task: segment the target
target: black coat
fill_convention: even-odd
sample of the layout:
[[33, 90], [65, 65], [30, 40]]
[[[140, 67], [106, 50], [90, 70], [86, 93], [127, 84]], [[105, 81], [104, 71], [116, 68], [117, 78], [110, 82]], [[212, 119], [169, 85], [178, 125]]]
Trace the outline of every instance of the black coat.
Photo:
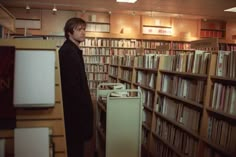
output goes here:
[[85, 141], [92, 137], [93, 129], [93, 110], [91, 98], [84, 66], [84, 62], [82, 54], [82, 50], [80, 50], [71, 40], [66, 40], [61, 48], [60, 48], [59, 52], [60, 70], [61, 76], [62, 92], [63, 100], [64, 116], [67, 142], [70, 141], [76, 142], [81, 141]]

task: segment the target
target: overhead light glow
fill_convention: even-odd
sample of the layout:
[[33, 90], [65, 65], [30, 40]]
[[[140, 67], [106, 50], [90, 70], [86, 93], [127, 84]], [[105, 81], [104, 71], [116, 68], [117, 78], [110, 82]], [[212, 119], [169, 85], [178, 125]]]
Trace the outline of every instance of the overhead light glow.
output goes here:
[[54, 12], [58, 11], [57, 10], [57, 9], [54, 3], [54, 6], [52, 10]]
[[224, 11], [231, 12], [236, 12], [236, 7], [232, 7], [234, 8], [225, 9]]
[[116, 0], [116, 2], [127, 3], [134, 3], [138, 0]]
[[30, 7], [27, 3], [26, 8], [26, 10], [30, 10]]

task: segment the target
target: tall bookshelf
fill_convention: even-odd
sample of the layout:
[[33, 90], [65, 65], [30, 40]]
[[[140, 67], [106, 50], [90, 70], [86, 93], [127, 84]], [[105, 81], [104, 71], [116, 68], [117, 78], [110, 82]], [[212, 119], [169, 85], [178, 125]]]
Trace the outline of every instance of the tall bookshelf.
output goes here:
[[215, 54], [213, 54], [212, 61], [214, 64], [211, 75], [209, 77], [209, 93], [206, 98], [209, 104], [205, 104], [203, 117], [206, 121], [201, 125], [205, 125], [201, 128], [202, 142], [202, 152], [205, 157], [210, 156], [218, 156], [222, 157], [224, 156], [231, 157], [235, 156], [236, 152], [236, 138], [234, 134], [236, 127], [236, 95], [235, 91], [236, 89], [236, 78], [235, 74], [236, 70], [235, 59], [235, 51], [219, 51]]
[[[188, 49], [178, 50], [172, 55], [158, 54], [144, 54], [137, 57], [137, 66], [135, 66], [135, 79], [133, 83], [133, 87], [141, 89], [143, 94], [143, 112], [142, 135], [142, 155], [151, 157], [156, 156], [190, 156], [192, 157], [200, 155], [207, 157], [223, 156], [232, 157], [235, 155], [235, 146], [236, 142], [235, 137], [232, 133], [234, 131], [236, 122], [235, 119], [235, 102], [235, 94], [225, 94], [228, 93], [235, 93], [235, 52], [231, 52], [219, 51], [219, 44], [217, 39], [204, 39], [206, 40], [193, 41]], [[156, 56], [158, 59], [158, 63], [155, 63], [155, 67], [147, 67], [148, 63], [152, 62]], [[220, 77], [217, 71], [221, 66], [225, 70]], [[223, 63], [217, 63], [220, 57], [224, 56], [221, 62], [226, 61]], [[227, 105], [222, 104], [225, 99], [229, 100]], [[163, 46], [161, 46], [161, 53], [164, 51]], [[217, 100], [222, 103], [216, 105]], [[220, 93], [218, 88], [222, 88]], [[227, 108], [221, 106], [229, 106]], [[155, 80], [154, 82], [149, 80]]]
[[131, 89], [133, 88], [132, 84], [133, 85], [135, 78], [135, 69], [134, 69], [137, 63], [137, 57], [133, 55], [125, 55], [119, 58], [121, 59], [121, 60], [119, 68], [120, 70], [120, 74], [118, 78], [118, 82], [119, 82], [125, 85], [126, 87], [126, 89]]
[[84, 42], [80, 44], [83, 51], [83, 56], [85, 64], [85, 70], [87, 75], [88, 83], [90, 90], [91, 94], [94, 95], [96, 94], [96, 89], [99, 83], [104, 82], [106, 82], [108, 79], [108, 66], [110, 62], [110, 40], [107, 38], [86, 38]]

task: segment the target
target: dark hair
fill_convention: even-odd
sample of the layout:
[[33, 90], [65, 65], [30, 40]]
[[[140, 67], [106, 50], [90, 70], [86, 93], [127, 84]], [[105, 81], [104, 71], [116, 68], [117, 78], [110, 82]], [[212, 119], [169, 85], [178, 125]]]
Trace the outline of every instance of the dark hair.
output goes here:
[[67, 40], [69, 38], [69, 34], [67, 33], [69, 33], [73, 34], [74, 30], [74, 28], [75, 28], [80, 25], [85, 26], [86, 26], [86, 22], [82, 19], [81, 18], [73, 17], [74, 18], [70, 18], [66, 23], [64, 29], [64, 33], [66, 34], [64, 34]]

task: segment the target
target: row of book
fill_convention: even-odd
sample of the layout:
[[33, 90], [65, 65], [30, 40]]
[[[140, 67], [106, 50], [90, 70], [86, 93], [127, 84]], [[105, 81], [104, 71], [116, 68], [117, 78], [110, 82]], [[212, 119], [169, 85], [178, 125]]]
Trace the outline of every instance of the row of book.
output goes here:
[[158, 117], [157, 116], [156, 123], [156, 127], [155, 131], [156, 133], [161, 139], [166, 141], [180, 152], [186, 156], [191, 157], [197, 157], [198, 147], [198, 140], [197, 140], [191, 136], [180, 129], [176, 127], [170, 123]]
[[236, 51], [236, 45], [234, 44], [233, 44], [219, 43], [219, 50], [228, 51]]
[[207, 73], [208, 65], [210, 57], [210, 53], [203, 51], [199, 50], [195, 50], [195, 52], [192, 51], [184, 53], [179, 53], [175, 55], [173, 55], [165, 56], [164, 61], [164, 70], [167, 70], [181, 72], [195, 73], [200, 74], [205, 74]]
[[142, 122], [147, 126], [150, 128], [151, 128], [152, 116], [152, 112], [148, 112], [147, 110], [143, 110], [142, 113]]
[[173, 50], [188, 50], [192, 47], [190, 47], [190, 43], [177, 43], [173, 42], [171, 46]]
[[219, 119], [215, 117], [209, 116], [208, 121], [208, 140], [218, 145], [226, 150], [231, 153], [231, 154], [236, 153], [236, 133], [235, 135], [236, 130], [236, 126], [233, 124], [227, 121]]
[[97, 48], [93, 47], [84, 47], [80, 49], [84, 50], [83, 51], [83, 54], [84, 56], [89, 55], [105, 55], [109, 56], [110, 54], [110, 48], [96, 47]]
[[168, 147], [160, 141], [156, 140], [158, 141], [155, 141], [154, 152], [155, 156], [162, 157], [180, 157]]
[[207, 82], [200, 80], [195, 80], [178, 77], [178, 76], [162, 74], [161, 85], [161, 92], [172, 94], [172, 95], [182, 97], [196, 102], [201, 104], [203, 103], [203, 99], [205, 88], [205, 83]]
[[143, 52], [145, 54], [156, 54], [157, 52], [157, 50], [155, 49], [144, 49]]
[[123, 55], [125, 56], [121, 56], [120, 60], [121, 58], [121, 65], [128, 66], [133, 66], [135, 61], [135, 56], [131, 55], [133, 56], [127, 55]]
[[208, 39], [208, 37], [223, 38], [225, 36], [225, 32], [224, 31], [216, 30], [201, 30], [200, 32], [200, 36], [203, 37], [207, 37]]
[[82, 42], [81, 41], [80, 46], [97, 46], [96, 42], [97, 44], [97, 42], [95, 38], [85, 38], [84, 42]]
[[204, 148], [204, 153], [203, 157], [224, 157], [226, 156], [222, 155], [219, 153], [215, 151], [206, 145]]
[[186, 72], [193, 73], [206, 74], [208, 69], [208, 65], [210, 57], [210, 53], [204, 52], [205, 51], [196, 50], [194, 53], [193, 51], [182, 53], [178, 53], [175, 55], [155, 54], [147, 54], [140, 56], [137, 57], [137, 67], [147, 68], [151, 68], [155, 69], [158, 68], [160, 57], [160, 56], [164, 56], [164, 65], [166, 66], [163, 66], [165, 70], [171, 70], [179, 72]]
[[82, 42], [80, 46], [84, 47], [88, 46], [89, 47], [113, 47], [132, 48], [137, 48], [152, 49], [156, 49], [158, 46], [167, 45], [171, 48], [175, 50], [186, 50], [190, 49], [190, 43], [179, 42], [175, 42], [159, 41], [150, 40], [144, 41], [146, 40], [127, 39], [117, 39], [99, 38], [86, 38], [84, 42]]
[[88, 85], [90, 89], [97, 89], [97, 87], [99, 84], [100, 83], [104, 81], [105, 80], [102, 80], [98, 81], [88, 81]]
[[120, 64], [121, 56], [116, 55], [112, 55], [110, 58], [111, 62], [110, 60], [111, 65], [119, 65]]
[[94, 73], [99, 72], [108, 72], [108, 64], [104, 65], [96, 64], [86, 64], [85, 67], [85, 71], [88, 72], [96, 72]]
[[236, 61], [235, 63], [236, 57], [236, 51], [219, 51], [218, 54], [216, 69], [216, 75], [219, 76], [227, 77], [232, 78], [236, 78]]
[[146, 129], [142, 129], [142, 134], [141, 139], [142, 145], [147, 145], [148, 141], [150, 135], [148, 130]]
[[148, 107], [151, 108], [153, 108], [154, 98], [154, 93], [150, 91], [146, 90], [145, 90], [142, 88], [140, 88], [142, 93], [144, 103], [143, 104]]
[[97, 38], [97, 46], [102, 47], [109, 47], [110, 45], [110, 40], [108, 39], [103, 39], [99, 38], [98, 40]]
[[169, 45], [170, 47], [170, 42], [160, 41], [153, 41], [149, 40], [151, 41], [142, 41], [142, 48], [148, 48], [155, 49], [159, 46], [164, 45]]
[[183, 72], [197, 73], [202, 74], [206, 74], [207, 72], [208, 64], [210, 57], [210, 53], [198, 50], [194, 52], [184, 53], [180, 53], [176, 55], [176, 65], [174, 69], [173, 69], [174, 71]]
[[197, 110], [191, 108], [178, 101], [173, 100], [168, 98], [164, 96], [165, 97], [159, 97], [158, 103], [156, 105], [156, 109], [155, 107], [156, 112], [158, 112], [162, 114], [166, 117], [179, 123], [184, 125], [186, 129], [187, 128], [195, 132], [199, 132], [200, 116], [201, 113]]
[[109, 75], [116, 77], [118, 77], [118, 68], [116, 67], [110, 66], [109, 71]]
[[131, 82], [132, 80], [132, 71], [124, 69], [121, 70], [121, 75], [122, 77], [121, 78], [123, 79]]
[[115, 47], [130, 48], [136, 48], [140, 47], [141, 43], [141, 41], [135, 40], [129, 40], [121, 39], [123, 40], [116, 39], [112, 39], [111, 42], [111, 47]]
[[96, 80], [108, 80], [108, 74], [104, 73], [86, 73], [87, 77], [87, 79], [92, 81], [93, 79], [93, 81]]
[[137, 56], [137, 67], [144, 68], [157, 69], [159, 64], [160, 56], [161, 55], [155, 54], [147, 54], [143, 55]]
[[110, 62], [110, 57], [108, 56], [83, 56], [84, 60], [85, 63], [88, 64], [109, 64]]
[[137, 53], [136, 49], [131, 49], [117, 48], [112, 48], [111, 51], [111, 55], [132, 55], [136, 56], [137, 54]]
[[216, 110], [218, 110], [229, 114], [236, 115], [236, 86], [226, 85], [219, 83], [215, 82], [213, 86], [212, 100], [210, 106], [212, 108]]
[[158, 76], [154, 73], [148, 73], [144, 71], [139, 71], [138, 69], [136, 76], [136, 83], [147, 87], [155, 89], [156, 82], [156, 78]]
[[82, 41], [80, 46], [87, 46], [94, 47], [92, 46], [96, 47], [94, 46], [103, 47], [110, 47], [110, 39], [103, 38], [105, 39], [100, 38], [96, 39], [98, 38], [86, 38], [84, 42], [83, 43]]

